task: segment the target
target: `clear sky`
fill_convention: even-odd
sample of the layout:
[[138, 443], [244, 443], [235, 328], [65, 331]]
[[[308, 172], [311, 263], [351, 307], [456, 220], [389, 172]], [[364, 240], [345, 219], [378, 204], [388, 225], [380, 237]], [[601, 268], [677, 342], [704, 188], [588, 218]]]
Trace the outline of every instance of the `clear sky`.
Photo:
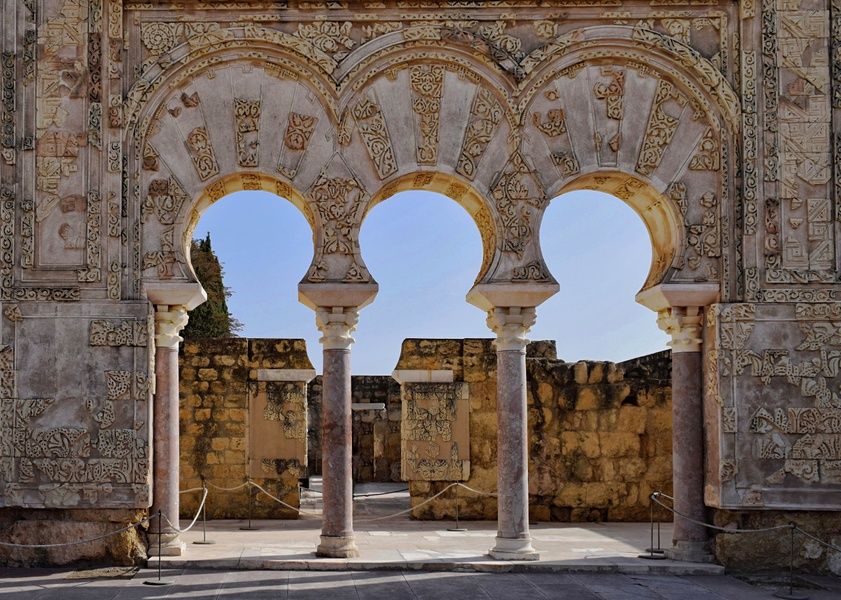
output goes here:
[[[403, 192], [374, 207], [363, 225], [360, 242], [367, 266], [381, 287], [377, 299], [361, 311], [352, 358], [353, 374], [386, 374], [394, 370], [404, 337], [493, 337], [485, 324], [485, 314], [464, 300], [481, 266], [482, 249], [478, 230], [465, 210], [448, 198], [429, 192]], [[590, 359], [618, 361], [666, 349], [666, 337], [656, 326], [656, 314], [634, 302], [634, 296], [646, 279], [651, 259], [651, 246], [645, 227], [634, 211], [618, 199], [597, 192], [573, 192], [552, 200], [541, 227], [541, 242], [547, 264], [559, 282], [561, 291], [538, 308], [537, 321], [529, 339], [556, 339], [559, 358], [569, 361]], [[196, 238], [210, 232], [214, 249], [224, 266], [226, 285], [234, 291], [229, 303], [232, 312], [245, 326], [241, 336], [306, 338], [310, 358], [320, 373], [321, 357], [313, 312], [297, 302], [297, 287], [312, 259], [312, 237], [306, 220], [292, 204], [266, 192], [241, 192], [222, 199], [205, 212], [196, 230]]]

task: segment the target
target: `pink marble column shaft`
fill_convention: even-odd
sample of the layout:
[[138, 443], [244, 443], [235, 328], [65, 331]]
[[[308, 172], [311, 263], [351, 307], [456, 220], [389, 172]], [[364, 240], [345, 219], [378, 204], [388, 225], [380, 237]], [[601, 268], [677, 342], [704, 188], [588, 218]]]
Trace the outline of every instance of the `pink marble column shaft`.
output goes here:
[[498, 429], [497, 437], [498, 499], [498, 532], [495, 545], [489, 555], [500, 560], [537, 560], [539, 556], [532, 546], [529, 530], [527, 428], [528, 423], [526, 385], [526, 333], [534, 323], [535, 313], [534, 308], [498, 308], [489, 313], [488, 324], [496, 332], [497, 364], [497, 407]]
[[[352, 458], [351, 374], [350, 369], [350, 350], [325, 349], [323, 353], [324, 359], [322, 393], [322, 452], [323, 508], [322, 537], [336, 538], [336, 540], [353, 540]], [[328, 552], [331, 557], [342, 550], [333, 548]]]
[[320, 556], [338, 558], [357, 557], [358, 553], [353, 534], [351, 377], [350, 358], [350, 348], [353, 342], [351, 334], [357, 324], [358, 316], [356, 309], [344, 307], [318, 308], [316, 322], [323, 335], [321, 341], [324, 351], [322, 394], [322, 456], [323, 502], [322, 533], [316, 554]]
[[[174, 524], [178, 524], [179, 512], [179, 380], [178, 348], [158, 347], [155, 354], [155, 373], [156, 381], [153, 408], [154, 413], [153, 430], [153, 477], [154, 477], [151, 531], [157, 533], [159, 530], [156, 515], [159, 509]], [[165, 533], [172, 533], [165, 520], [160, 530]]]
[[[673, 463], [673, 491], [675, 510], [698, 521], [707, 521], [704, 499], [704, 461], [702, 383], [702, 354], [698, 352], [672, 352]], [[684, 542], [704, 544], [708, 538], [707, 529], [677, 516], [674, 521], [673, 542], [676, 547], [685, 546]]]
[[[156, 556], [160, 542], [162, 556], [177, 556], [182, 554], [185, 546], [169, 523], [178, 528], [179, 520], [179, 376], [178, 346], [182, 339], [178, 334], [188, 321], [186, 307], [158, 305], [155, 314], [155, 391], [153, 405], [153, 500], [150, 514], [151, 520], [149, 553]], [[159, 523], [156, 515], [159, 510], [169, 521]]]

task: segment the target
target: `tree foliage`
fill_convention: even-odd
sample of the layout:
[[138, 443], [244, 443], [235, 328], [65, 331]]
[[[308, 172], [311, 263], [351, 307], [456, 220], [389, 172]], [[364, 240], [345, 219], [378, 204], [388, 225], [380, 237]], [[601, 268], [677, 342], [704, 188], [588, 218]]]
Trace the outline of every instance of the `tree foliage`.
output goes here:
[[220, 262], [213, 250], [209, 232], [204, 240], [191, 240], [191, 260], [197, 276], [208, 295], [208, 301], [189, 312], [189, 321], [181, 335], [186, 339], [232, 337], [242, 329], [243, 325], [231, 315], [226, 301], [231, 295], [230, 289], [225, 286], [223, 281], [224, 271]]

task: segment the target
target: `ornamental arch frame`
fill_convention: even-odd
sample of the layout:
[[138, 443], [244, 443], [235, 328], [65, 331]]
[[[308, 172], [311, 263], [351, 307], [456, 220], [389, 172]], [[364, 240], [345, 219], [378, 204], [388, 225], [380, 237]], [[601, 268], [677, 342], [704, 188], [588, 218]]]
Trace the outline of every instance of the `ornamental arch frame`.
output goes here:
[[[0, 458], [0, 505], [25, 509], [147, 509], [152, 499], [152, 424], [173, 395], [152, 365], [171, 364], [184, 311], [202, 299], [183, 246], [197, 215], [218, 194], [251, 187], [282, 193], [302, 210], [314, 230], [314, 262], [299, 285], [300, 298], [315, 309], [327, 352], [348, 352], [359, 309], [375, 297], [378, 285], [365, 266], [357, 234], [369, 208], [397, 189], [461, 185], [483, 237], [483, 267], [467, 299], [488, 312], [500, 353], [520, 351], [538, 305], [561, 288], [543, 262], [539, 238], [540, 219], [551, 198], [575, 188], [603, 189], [637, 208], [652, 235], [655, 263], [637, 299], [655, 310], [674, 347], [698, 387], [685, 393], [704, 405], [693, 431], [703, 433], [702, 491], [694, 506], [779, 513], [789, 510], [836, 511], [841, 484], [835, 417], [841, 347], [836, 331], [841, 313], [841, 63], [831, 59], [841, 43], [841, 11], [834, 1], [661, 2], [541, 0], [287, 3], [144, 0], [30, 0], [3, 3], [0, 13], [3, 49], [0, 68], [0, 408], [22, 416], [0, 433], [7, 440], [61, 423], [91, 442], [74, 457], [56, 457], [37, 443]], [[180, 204], [161, 182], [150, 201], [151, 171], [142, 171], [149, 142], [184, 189]], [[311, 118], [312, 130], [281, 151], [291, 111]], [[523, 522], [500, 512], [501, 555]], [[254, 102], [234, 111], [236, 94], [253, 94], [274, 116], [256, 122]], [[205, 140], [193, 137], [204, 102], [216, 104]], [[228, 83], [223, 93], [192, 94], [211, 72]], [[99, 422], [115, 401], [129, 406], [110, 431]], [[194, 165], [208, 159], [209, 142], [219, 167], [203, 178]], [[384, 145], [392, 148], [394, 169], [380, 162]], [[38, 356], [70, 356], [55, 367]], [[170, 127], [149, 133], [158, 114]], [[458, 166], [464, 148], [475, 169]], [[522, 493], [505, 506], [522, 508]], [[239, 69], [236, 88], [230, 85], [231, 69]]]

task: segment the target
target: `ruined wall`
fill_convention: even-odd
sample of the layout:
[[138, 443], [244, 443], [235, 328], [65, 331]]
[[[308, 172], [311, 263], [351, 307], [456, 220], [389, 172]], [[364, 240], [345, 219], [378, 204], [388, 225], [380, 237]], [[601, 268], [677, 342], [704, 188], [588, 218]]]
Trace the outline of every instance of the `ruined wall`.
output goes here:
[[[646, 520], [649, 516], [649, 493], [654, 490], [671, 491], [671, 439], [670, 360], [666, 352], [619, 364], [596, 362], [566, 363], [556, 359], [553, 342], [534, 342], [528, 346], [529, 472], [531, 514], [537, 520], [574, 521], [602, 520], [621, 521]], [[466, 381], [469, 391], [470, 417], [470, 471], [465, 484], [480, 491], [496, 491], [496, 356], [491, 340], [470, 339], [462, 340], [405, 340], [397, 369], [452, 370], [454, 382]], [[458, 501], [462, 518], [496, 519], [496, 500], [491, 497], [477, 497], [461, 490]], [[453, 517], [456, 500], [454, 496], [435, 500], [412, 513], [419, 519]], [[450, 481], [428, 481], [409, 481], [414, 506], [444, 488]]]
[[[297, 507], [299, 502], [298, 479], [306, 475], [306, 379], [314, 376], [303, 340], [281, 340], [229, 338], [186, 341], [181, 350], [181, 489], [201, 487], [203, 478], [211, 485], [234, 488], [248, 477], [288, 504]], [[224, 492], [211, 487], [207, 505], [208, 518], [246, 518], [249, 503], [248, 490]], [[280, 505], [261, 494], [254, 494], [254, 516], [258, 518], [295, 518], [297, 513]], [[195, 514], [201, 493], [181, 495], [181, 516], [191, 517]]]
[[[391, 376], [381, 375], [351, 376], [352, 403], [386, 403], [386, 411], [354, 411], [352, 420], [353, 464], [354, 482], [402, 482], [400, 474], [400, 437], [401, 411], [400, 386]], [[308, 473], [315, 476], [321, 474], [321, 426], [320, 422], [322, 379], [319, 375], [310, 384], [308, 390]]]

